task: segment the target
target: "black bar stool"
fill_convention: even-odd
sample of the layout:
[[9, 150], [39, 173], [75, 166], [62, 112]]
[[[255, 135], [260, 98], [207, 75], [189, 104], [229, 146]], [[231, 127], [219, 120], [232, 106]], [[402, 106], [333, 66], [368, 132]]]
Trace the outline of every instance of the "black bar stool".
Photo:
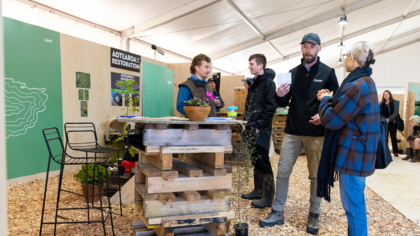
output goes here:
[[[106, 235], [105, 223], [110, 216], [111, 220], [112, 232], [114, 236], [114, 231], [112, 215], [112, 209], [109, 197], [109, 190], [107, 194], [108, 199], [108, 206], [103, 206], [102, 197], [103, 193], [101, 192], [101, 188], [99, 188], [99, 194], [89, 195], [89, 188], [87, 188], [87, 196], [63, 189], [61, 189], [64, 170], [65, 165], [76, 165], [91, 164], [95, 165], [99, 186], [101, 185], [100, 180], [99, 165], [105, 165], [109, 162], [110, 158], [108, 157], [73, 157], [67, 154], [65, 151], [60, 133], [56, 127], [42, 129], [43, 134], [49, 153], [49, 157], [47, 170], [45, 187], [41, 220], [40, 231], [39, 235], [42, 235], [42, 226], [45, 224], [54, 224], [54, 235], [56, 235], [56, 228], [57, 224], [94, 223], [102, 223], [104, 232], [104, 235]], [[48, 184], [49, 170], [50, 170], [51, 160], [61, 165], [60, 166], [59, 183], [56, 207], [55, 222], [44, 222], [44, 217], [45, 203]], [[60, 195], [62, 191], [81, 196], [86, 197], [88, 203], [86, 208], [59, 208]], [[59, 217], [66, 220], [71, 220], [58, 215], [58, 211], [64, 211], [67, 210], [87, 210], [88, 216], [88, 221], [73, 221], [57, 222], [57, 218]], [[97, 221], [91, 221], [89, 217], [89, 209], [101, 210], [101, 220]], [[100, 195], [100, 207], [89, 206], [89, 198]], [[88, 182], [88, 167], [86, 169], [86, 182]], [[108, 209], [108, 214], [104, 218], [104, 209]], [[58, 149], [59, 154], [54, 155]], [[106, 176], [108, 172], [106, 168]], [[108, 183], [108, 177], [107, 179], [107, 185]]]
[[[121, 192], [121, 188], [118, 158], [119, 160], [119, 149], [115, 148], [101, 147], [98, 143], [97, 139], [97, 135], [95, 125], [91, 122], [70, 122], [64, 124], [64, 129], [66, 136], [66, 141], [65, 150], [67, 153], [67, 146], [72, 150], [76, 151], [85, 152], [86, 158], [88, 158], [88, 153], [93, 153], [95, 158], [97, 158], [97, 154], [100, 154], [117, 152], [117, 163], [118, 185], [118, 190], [113, 190], [114, 192], [118, 191], [120, 200], [120, 215], [122, 216]], [[73, 142], [73, 140], [70, 136], [77, 133], [82, 133], [85, 137], [89, 136], [90, 138], [88, 142], [82, 142], [84, 143], [77, 142]], [[112, 166], [114, 164], [109, 163], [108, 166]], [[108, 190], [110, 185], [107, 185]]]

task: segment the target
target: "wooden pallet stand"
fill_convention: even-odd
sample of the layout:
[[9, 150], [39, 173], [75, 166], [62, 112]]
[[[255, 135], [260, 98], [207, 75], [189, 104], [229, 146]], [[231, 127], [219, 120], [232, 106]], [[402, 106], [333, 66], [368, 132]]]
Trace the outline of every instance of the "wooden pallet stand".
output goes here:
[[[224, 154], [232, 151], [230, 125], [174, 124], [170, 125], [156, 124], [143, 124], [136, 130], [143, 135], [143, 147], [136, 148], [141, 154], [142, 161], [135, 164], [135, 199], [136, 209], [139, 215], [139, 221], [134, 221], [132, 226], [135, 235], [156, 235], [161, 236], [184, 235], [225, 235], [232, 219], [234, 219], [234, 212], [230, 210], [231, 204], [230, 190], [232, 186], [232, 169], [224, 164]], [[172, 153], [186, 153], [185, 161], [173, 158]]]

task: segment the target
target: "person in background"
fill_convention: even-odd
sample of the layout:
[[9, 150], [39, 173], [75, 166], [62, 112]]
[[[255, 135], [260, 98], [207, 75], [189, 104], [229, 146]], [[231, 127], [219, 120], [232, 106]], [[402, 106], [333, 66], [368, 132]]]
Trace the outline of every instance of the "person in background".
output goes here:
[[[413, 159], [409, 161], [411, 162], [415, 162], [419, 161], [420, 157], [420, 150], [419, 152], [420, 146], [420, 117], [415, 115], [415, 116], [410, 117], [410, 123], [413, 127], [413, 131], [411, 135], [407, 138], [406, 151], [407, 149], [407, 156], [402, 160], [406, 160]], [[413, 149], [414, 147], [415, 151]]]
[[245, 79], [241, 79], [242, 82], [244, 82], [244, 86], [246, 89], [250, 89], [248, 88], [251, 87], [254, 81], [254, 78], [250, 77], [249, 77]]
[[370, 65], [375, 62], [373, 44], [365, 41], [355, 43], [346, 55], [345, 64], [346, 71], [351, 73], [344, 80], [334, 96], [329, 91], [323, 90], [318, 91], [318, 98], [321, 102], [319, 109], [319, 114], [322, 123], [326, 130], [324, 144], [318, 174], [318, 182], [317, 196], [323, 197], [330, 202], [330, 187], [333, 186], [335, 172], [339, 172], [339, 180], [341, 199], [348, 221], [348, 236], [368, 236], [366, 204], [364, 192], [365, 188], [366, 177], [372, 175], [375, 170], [375, 163], [378, 147], [380, 128], [380, 111], [376, 86], [371, 76], [372, 72]]
[[[220, 108], [223, 108], [225, 105], [223, 101], [219, 92], [217, 91], [216, 90], [216, 81], [212, 78], [208, 80], [209, 85], [211, 86], [213, 90], [213, 94], [215, 106], [215, 110], [216, 112], [220, 112]], [[218, 114], [217, 116], [219, 116]]]
[[321, 199], [316, 196], [317, 183], [316, 181], [318, 169], [324, 138], [324, 128], [321, 124], [318, 113], [319, 103], [316, 96], [320, 89], [327, 89], [331, 91], [336, 91], [338, 84], [334, 69], [329, 67], [320, 61], [318, 54], [322, 49], [320, 37], [314, 33], [309, 33], [304, 36], [301, 42], [302, 59], [301, 64], [291, 70], [292, 84], [286, 83], [280, 85], [275, 96], [278, 107], [290, 107], [287, 117], [286, 126], [278, 166], [276, 189], [276, 196], [271, 213], [267, 217], [259, 222], [260, 227], [270, 227], [284, 224], [284, 210], [288, 195], [289, 179], [297, 159], [300, 154], [303, 146], [307, 160], [307, 167], [309, 172], [310, 188], [309, 210], [307, 226], [307, 232], [311, 234], [317, 234], [319, 230], [319, 215], [321, 212]]
[[273, 173], [269, 157], [269, 147], [271, 138], [272, 126], [272, 120], [277, 107], [275, 97], [276, 88], [274, 83], [275, 73], [272, 69], [266, 68], [267, 58], [262, 54], [255, 54], [250, 56], [249, 61], [249, 65], [250, 73], [255, 76], [254, 83], [249, 87], [245, 105], [245, 111], [246, 129], [243, 134], [243, 140], [249, 143], [250, 147], [252, 162], [254, 166], [254, 190], [248, 194], [241, 194], [242, 199], [255, 199], [258, 201], [254, 201], [250, 204], [257, 208], [271, 207], [274, 195], [274, 184]]
[[392, 145], [393, 151], [395, 157], [398, 157], [397, 133], [397, 119], [396, 119], [399, 113], [399, 104], [397, 100], [394, 100], [392, 95], [390, 91], [386, 89], [383, 93], [383, 96], [380, 104], [380, 108], [381, 120], [385, 120], [386, 119], [388, 123], [388, 131], [391, 138]]
[[[199, 54], [193, 58], [190, 68], [191, 76], [188, 80], [183, 83], [179, 85], [179, 89], [177, 99], [177, 111], [185, 116], [184, 108], [187, 104], [185, 102], [191, 99], [197, 98], [204, 99], [206, 96], [206, 92], [212, 93], [213, 91], [212, 87], [205, 81], [207, 77], [210, 72], [210, 67], [211, 59], [207, 56], [203, 54]], [[216, 113], [214, 109], [211, 109], [208, 117], [216, 117]], [[209, 107], [214, 108], [215, 106], [214, 100], [209, 99]]]

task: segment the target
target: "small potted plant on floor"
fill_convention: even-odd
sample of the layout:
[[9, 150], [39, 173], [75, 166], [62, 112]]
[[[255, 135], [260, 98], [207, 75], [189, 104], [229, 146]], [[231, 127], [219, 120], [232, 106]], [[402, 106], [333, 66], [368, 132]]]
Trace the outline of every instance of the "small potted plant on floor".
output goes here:
[[[97, 171], [96, 165], [92, 164], [88, 165], [84, 164], [86, 165], [82, 165], [82, 169], [76, 174], [75, 173], [74, 177], [77, 181], [81, 183], [83, 191], [83, 195], [87, 196], [87, 190], [89, 187], [89, 196], [99, 194], [99, 189]], [[101, 191], [103, 194], [103, 185], [111, 174], [111, 171], [107, 171], [105, 167], [99, 165], [99, 179], [101, 184], [100, 189], [101, 187]], [[93, 197], [89, 197], [89, 203], [99, 200], [100, 196], [98, 195]], [[86, 178], [86, 167], [87, 169], [88, 178]]]
[[184, 107], [184, 109], [187, 118], [192, 121], [204, 121], [208, 116], [210, 112], [211, 108], [209, 105], [209, 101], [214, 99], [213, 95], [209, 92], [206, 92], [206, 96], [203, 99], [199, 98], [190, 99], [189, 101], [184, 102], [188, 105]]

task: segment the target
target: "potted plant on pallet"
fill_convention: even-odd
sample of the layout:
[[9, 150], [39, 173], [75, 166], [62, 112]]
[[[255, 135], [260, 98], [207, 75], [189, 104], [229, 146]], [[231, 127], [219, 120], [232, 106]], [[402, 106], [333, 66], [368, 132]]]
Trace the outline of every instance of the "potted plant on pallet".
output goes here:
[[211, 108], [209, 105], [209, 101], [214, 99], [213, 95], [209, 92], [206, 92], [206, 96], [202, 99], [198, 98], [191, 99], [187, 101], [184, 102], [188, 105], [184, 107], [184, 110], [187, 118], [192, 121], [204, 121], [208, 116], [210, 112]]
[[[105, 167], [99, 165], [99, 178], [101, 185], [100, 187], [98, 184], [98, 177], [96, 165], [92, 164], [88, 165], [84, 164], [86, 165], [82, 165], [82, 169], [76, 174], [75, 173], [74, 177], [76, 181], [80, 182], [83, 190], [83, 195], [87, 197], [87, 189], [89, 189], [89, 196], [99, 194], [99, 186], [101, 189], [101, 193], [103, 193], [103, 185], [107, 180], [111, 174], [111, 171], [107, 171]], [[89, 203], [93, 203], [95, 201], [99, 200], [100, 196], [98, 195], [93, 197], [89, 197]], [[86, 178], [86, 167], [88, 176]]]

